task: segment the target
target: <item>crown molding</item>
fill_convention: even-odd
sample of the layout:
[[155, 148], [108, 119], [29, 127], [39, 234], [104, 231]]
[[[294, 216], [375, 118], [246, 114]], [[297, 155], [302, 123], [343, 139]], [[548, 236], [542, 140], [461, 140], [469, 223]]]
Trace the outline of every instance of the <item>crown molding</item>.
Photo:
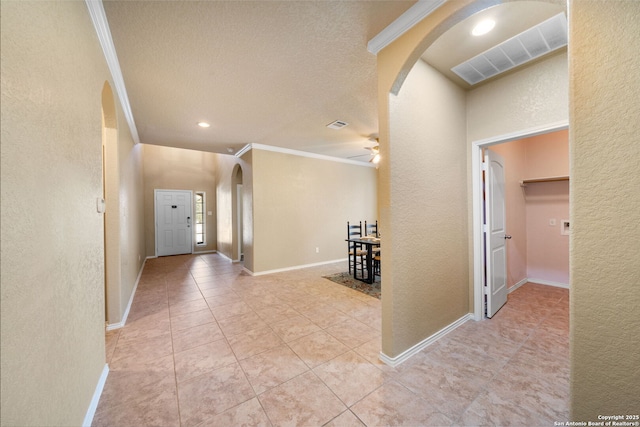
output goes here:
[[139, 137], [131, 109], [124, 81], [109, 27], [105, 11], [101, 0], [85, 0], [92, 21], [100, 43], [109, 69], [112, 77], [114, 86], [119, 99], [133, 139], [135, 143], [140, 143]]
[[297, 156], [329, 161], [367, 167], [375, 168], [377, 166], [372, 163], [368, 163], [342, 158], [319, 154], [279, 147], [254, 143], [246, 145], [234, 155], [240, 157], [252, 149], [275, 152]]
[[415, 25], [447, 1], [445, 0], [420, 0], [367, 43], [367, 50], [371, 53], [376, 55], [384, 48], [390, 44]]

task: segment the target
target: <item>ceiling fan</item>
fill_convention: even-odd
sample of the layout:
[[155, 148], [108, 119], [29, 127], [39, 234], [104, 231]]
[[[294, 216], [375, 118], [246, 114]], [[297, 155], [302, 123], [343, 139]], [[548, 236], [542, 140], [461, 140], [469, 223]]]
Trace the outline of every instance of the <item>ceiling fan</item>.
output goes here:
[[365, 146], [364, 148], [370, 151], [370, 153], [361, 155], [352, 156], [348, 158], [355, 158], [359, 157], [370, 156], [369, 162], [376, 164], [380, 161], [379, 146], [379, 140], [378, 136], [374, 134], [368, 137], [367, 136], [367, 140], [376, 143], [372, 146]]

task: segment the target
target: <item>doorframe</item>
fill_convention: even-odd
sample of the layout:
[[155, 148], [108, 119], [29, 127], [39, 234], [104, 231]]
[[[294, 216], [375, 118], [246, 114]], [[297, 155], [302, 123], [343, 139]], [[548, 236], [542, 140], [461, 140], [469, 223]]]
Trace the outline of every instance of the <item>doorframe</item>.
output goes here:
[[158, 222], [156, 200], [157, 202], [157, 192], [161, 191], [182, 192], [186, 192], [190, 193], [190, 205], [192, 222], [191, 233], [191, 249], [190, 254], [194, 254], [195, 227], [193, 227], [194, 221], [193, 222], [194, 203], [193, 190], [171, 189], [154, 189], [153, 207], [154, 215], [154, 255], [157, 259], [158, 255]]
[[243, 261], [243, 217], [244, 213], [243, 198], [244, 200], [243, 191], [244, 191], [242, 182], [241, 183], [236, 184], [236, 209], [237, 243], [237, 259], [239, 263]]
[[478, 140], [472, 142], [471, 154], [472, 170], [472, 215], [473, 229], [472, 233], [473, 245], [473, 264], [474, 320], [479, 321], [484, 319], [483, 301], [484, 289], [484, 276], [483, 272], [485, 251], [484, 246], [482, 221], [483, 217], [483, 195], [482, 165], [483, 161], [482, 150], [491, 146], [516, 140], [527, 138], [570, 128], [568, 120], [564, 120], [559, 122]]

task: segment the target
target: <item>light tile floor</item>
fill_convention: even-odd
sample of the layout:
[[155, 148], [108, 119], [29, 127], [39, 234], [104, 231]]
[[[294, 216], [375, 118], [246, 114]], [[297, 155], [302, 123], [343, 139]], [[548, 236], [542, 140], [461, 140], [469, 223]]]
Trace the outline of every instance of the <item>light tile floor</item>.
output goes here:
[[146, 263], [125, 327], [107, 334], [107, 361], [111, 369], [92, 425], [99, 426], [409, 426], [548, 425], [568, 419], [568, 290], [528, 283], [509, 295], [508, 304], [491, 320], [479, 322], [469, 321], [395, 369], [380, 362], [381, 301], [328, 281], [320, 276], [346, 270], [346, 262], [282, 273], [252, 277], [216, 254], [154, 258]]

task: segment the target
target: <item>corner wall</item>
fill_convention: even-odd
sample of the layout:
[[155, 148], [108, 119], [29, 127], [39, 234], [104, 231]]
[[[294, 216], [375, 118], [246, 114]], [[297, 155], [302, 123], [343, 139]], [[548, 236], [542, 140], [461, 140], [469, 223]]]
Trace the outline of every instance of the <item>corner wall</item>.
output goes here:
[[[393, 310], [393, 340], [383, 338], [383, 353], [393, 357], [469, 313], [468, 259], [467, 196], [465, 92], [420, 59], [408, 75], [398, 95], [390, 95], [390, 167], [395, 171], [391, 180], [392, 193], [389, 214], [391, 233], [383, 235], [383, 257], [390, 243], [393, 256], [392, 264], [384, 263], [382, 268], [383, 310]], [[392, 307], [385, 297], [392, 293]]]
[[259, 149], [252, 149], [253, 186], [253, 272], [258, 273], [330, 261], [347, 259], [346, 228], [347, 221], [373, 221], [377, 220], [376, 203], [376, 169], [364, 164], [362, 166]]
[[598, 415], [637, 415], [640, 407], [640, 317], [637, 312], [640, 305], [640, 194], [638, 183], [640, 160], [640, 56], [640, 1], [615, 1], [571, 0], [569, 20], [570, 37], [569, 58], [571, 112], [570, 119], [571, 181], [571, 299], [570, 303], [571, 419], [578, 421], [599, 421]]

